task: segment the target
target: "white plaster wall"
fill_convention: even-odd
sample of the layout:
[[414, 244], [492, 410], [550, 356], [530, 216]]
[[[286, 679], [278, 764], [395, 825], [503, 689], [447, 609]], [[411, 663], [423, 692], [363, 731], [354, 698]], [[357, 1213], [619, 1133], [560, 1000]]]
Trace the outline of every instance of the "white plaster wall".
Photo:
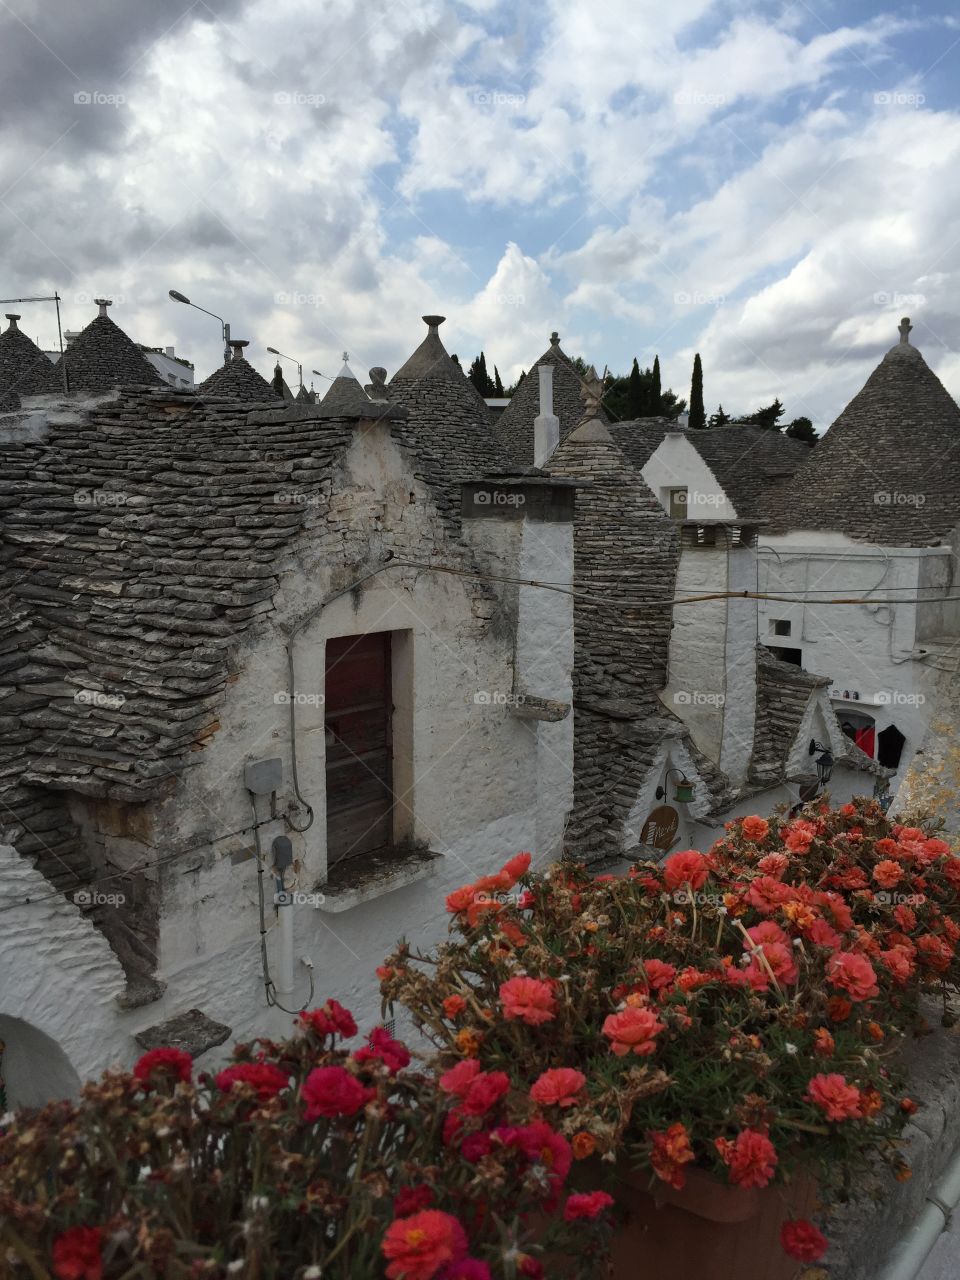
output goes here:
[[[719, 762], [723, 737], [723, 712], [726, 690], [727, 645], [726, 641], [728, 601], [720, 599], [679, 606], [674, 609], [669, 651], [668, 684], [661, 696], [665, 704], [686, 724], [699, 748], [714, 762]], [[715, 547], [682, 547], [675, 590], [677, 596], [727, 590], [727, 547], [721, 539]]]
[[[124, 990], [123, 970], [103, 936], [72, 903], [52, 891], [49, 882], [10, 846], [0, 845], [0, 1039], [7, 1040], [6, 1062], [11, 1105], [37, 1105], [54, 1097], [70, 1096], [76, 1084], [73, 1073], [84, 1078], [115, 1061], [129, 1060], [131, 1044], [128, 1018], [119, 1011], [113, 999]], [[54, 1041], [64, 1057], [49, 1046]]]
[[669, 490], [683, 487], [688, 488], [687, 519], [737, 520], [737, 512], [716, 477], [695, 448], [682, 432], [673, 432], [666, 435], [642, 470], [643, 477], [666, 511], [670, 511]]
[[[831, 677], [834, 698], [846, 691], [860, 693], [859, 700], [834, 701], [841, 718], [845, 706], [874, 716], [878, 732], [893, 722], [907, 737], [898, 778], [922, 739], [929, 719], [925, 690], [929, 679], [922, 665], [909, 657], [918, 643], [918, 607], [911, 602], [882, 602], [887, 595], [914, 595], [922, 581], [942, 581], [947, 548], [882, 548], [858, 543], [838, 533], [802, 532], [762, 539], [759, 553], [761, 592], [821, 592], [843, 596], [874, 596], [877, 602], [863, 605], [830, 605], [806, 602], [787, 605], [770, 601], [760, 601], [760, 636], [765, 643], [800, 648], [804, 669]], [[773, 637], [771, 624], [774, 618], [789, 618], [793, 623], [791, 637]]]
[[[282, 1002], [295, 1009], [308, 999], [308, 974], [299, 957], [313, 960], [317, 1002], [333, 994], [369, 1026], [380, 1017], [375, 967], [403, 933], [419, 946], [430, 947], [446, 931], [445, 893], [490, 871], [521, 849], [543, 861], [557, 852], [572, 791], [572, 719], [547, 725], [522, 719], [504, 701], [477, 702], [477, 692], [513, 693], [518, 608], [521, 617], [519, 651], [529, 692], [566, 701], [571, 697], [572, 613], [569, 596], [541, 592], [518, 601], [516, 588], [500, 591], [500, 600], [480, 596], [474, 584], [463, 578], [406, 568], [391, 569], [331, 603], [306, 625], [296, 639], [296, 693], [314, 700], [297, 704], [299, 787], [317, 816], [304, 836], [291, 832], [303, 891], [316, 890], [325, 878], [323, 685], [327, 639], [375, 630], [403, 632], [413, 689], [413, 760], [408, 762], [413, 836], [444, 857], [437, 875], [335, 915], [305, 904], [283, 909], [293, 913], [295, 988]], [[195, 1007], [233, 1027], [233, 1038], [289, 1031], [291, 1015], [266, 1005], [261, 971], [256, 859], [252, 857], [251, 805], [242, 781], [245, 761], [278, 756], [284, 772], [277, 808], [305, 820], [292, 795], [288, 706], [275, 698], [289, 691], [282, 624], [308, 616], [327, 595], [363, 575], [389, 549], [399, 558], [478, 567], [468, 548], [486, 545], [496, 555], [481, 567], [516, 574], [522, 557], [526, 575], [572, 580], [572, 527], [546, 524], [527, 535], [524, 521], [474, 521], [462, 545], [443, 532], [430, 496], [384, 427], [360, 431], [335, 484], [333, 521], [316, 512], [316, 533], [283, 563], [278, 617], [247, 636], [220, 712], [220, 722], [168, 801], [154, 808], [150, 843], [165, 856], [196, 847], [160, 869], [162, 898], [159, 977], [167, 984], [162, 998], [130, 1015], [137, 1031]], [[270, 882], [265, 881], [268, 955], [275, 980], [278, 972], [278, 932]], [[278, 822], [260, 832], [265, 848], [284, 827]]]
[[[731, 598], [726, 601], [724, 701], [721, 709], [722, 727], [720, 766], [735, 786], [743, 785], [753, 751], [757, 698], [757, 631], [758, 623], [757, 602], [755, 598]], [[730, 547], [728, 554], [727, 590], [756, 592], [757, 564], [755, 547]]]

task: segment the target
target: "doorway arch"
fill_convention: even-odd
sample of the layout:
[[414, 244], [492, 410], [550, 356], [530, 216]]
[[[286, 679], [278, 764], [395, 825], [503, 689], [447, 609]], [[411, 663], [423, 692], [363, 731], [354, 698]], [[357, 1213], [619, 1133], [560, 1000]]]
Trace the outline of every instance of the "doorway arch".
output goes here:
[[43, 1106], [48, 1102], [77, 1096], [81, 1083], [79, 1075], [61, 1046], [42, 1030], [20, 1018], [0, 1013], [0, 1043], [3, 1047], [0, 1063], [0, 1076], [3, 1080], [7, 1110]]

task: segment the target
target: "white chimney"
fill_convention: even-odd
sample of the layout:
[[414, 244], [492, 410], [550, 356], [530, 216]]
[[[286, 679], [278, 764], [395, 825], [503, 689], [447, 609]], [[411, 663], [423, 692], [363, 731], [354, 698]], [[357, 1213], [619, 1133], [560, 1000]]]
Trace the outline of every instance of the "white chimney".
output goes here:
[[553, 414], [553, 365], [541, 363], [538, 367], [539, 379], [539, 414], [534, 423], [534, 466], [543, 467], [556, 450], [559, 443], [559, 419]]
[[175, 346], [165, 346], [165, 352], [166, 356], [170, 358], [175, 358]]

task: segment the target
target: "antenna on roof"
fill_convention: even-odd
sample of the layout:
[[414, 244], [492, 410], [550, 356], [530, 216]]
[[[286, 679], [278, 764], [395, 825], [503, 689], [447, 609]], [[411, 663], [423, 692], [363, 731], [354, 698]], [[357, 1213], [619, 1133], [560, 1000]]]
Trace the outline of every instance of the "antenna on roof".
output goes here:
[[65, 393], [69, 391], [66, 363], [64, 359], [64, 351], [59, 304], [61, 299], [59, 293], [55, 291], [55, 294], [50, 296], [24, 297], [8, 299], [0, 299], [0, 305], [54, 301], [56, 305], [56, 310], [60, 351], [60, 365], [62, 372], [63, 384]]

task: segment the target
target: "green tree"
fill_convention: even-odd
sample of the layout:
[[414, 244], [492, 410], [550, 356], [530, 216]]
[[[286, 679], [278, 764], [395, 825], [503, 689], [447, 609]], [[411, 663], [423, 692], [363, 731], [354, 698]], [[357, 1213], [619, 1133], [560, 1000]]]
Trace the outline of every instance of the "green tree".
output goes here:
[[780, 430], [779, 420], [785, 411], [778, 397], [771, 404], [760, 409], [745, 419], [746, 422], [754, 424], [768, 430]]
[[628, 381], [626, 401], [626, 417], [631, 420], [645, 416], [647, 403], [647, 389], [636, 358], [634, 358]]
[[801, 416], [794, 419], [785, 429], [785, 436], [802, 441], [813, 447], [818, 441], [818, 437], [810, 418], [805, 416]]
[[702, 366], [700, 354], [696, 352], [694, 360], [691, 386], [690, 403], [689, 428], [694, 429], [703, 429], [706, 425], [703, 398], [703, 381]]
[[481, 396], [494, 396], [494, 384], [487, 372], [484, 352], [482, 351], [471, 364], [468, 374], [469, 378]]
[[662, 404], [661, 375], [659, 358], [657, 354], [654, 360], [649, 398], [649, 412], [654, 415], [663, 413]]
[[717, 412], [711, 415], [708, 421], [708, 426], [712, 428], [717, 427], [722, 427], [731, 421], [730, 415], [726, 414], [723, 409], [722, 404], [719, 404]]
[[520, 387], [526, 376], [526, 372], [522, 369], [521, 372], [515, 383], [514, 383], [506, 388], [503, 393], [505, 397], [512, 397]]
[[501, 398], [504, 396], [504, 388], [497, 368], [495, 365], [494, 378], [494, 396]]

